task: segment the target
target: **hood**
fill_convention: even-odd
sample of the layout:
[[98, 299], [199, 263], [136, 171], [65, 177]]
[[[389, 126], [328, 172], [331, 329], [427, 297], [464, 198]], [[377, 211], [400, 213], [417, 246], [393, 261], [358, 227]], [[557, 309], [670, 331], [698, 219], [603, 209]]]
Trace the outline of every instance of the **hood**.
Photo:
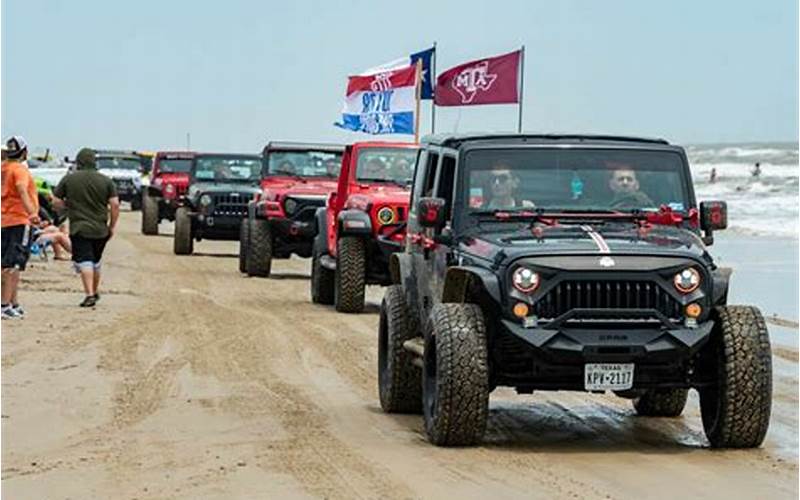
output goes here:
[[527, 224], [501, 223], [508, 225], [508, 229], [467, 238], [461, 244], [461, 251], [479, 257], [493, 259], [501, 250], [510, 259], [528, 256], [575, 255], [610, 255], [671, 256], [710, 260], [706, 247], [698, 235], [687, 229], [673, 226], [657, 225], [641, 228], [637, 224], [628, 222], [615, 222], [602, 224], [583, 224], [553, 225], [535, 224], [532, 228]]
[[189, 173], [160, 173], [156, 179], [162, 184], [174, 184], [180, 186], [188, 186], [189, 182]]
[[357, 186], [351, 190], [350, 195], [358, 194], [370, 198], [374, 204], [383, 204], [397, 206], [408, 206], [410, 202], [410, 191], [402, 187], [391, 184], [376, 184], [367, 186]]
[[336, 190], [338, 182], [337, 180], [328, 178], [306, 178], [302, 179], [286, 177], [269, 177], [261, 180], [261, 187], [263, 191], [275, 194], [292, 195], [321, 195], [326, 196], [331, 192]]
[[137, 179], [141, 180], [141, 174], [137, 170], [127, 169], [99, 169], [98, 172], [109, 177], [113, 179]]
[[221, 193], [233, 192], [250, 194], [254, 194], [260, 192], [259, 187], [251, 184], [241, 183], [223, 183], [215, 182], [213, 183], [195, 183], [190, 186], [188, 192], [189, 196], [199, 193], [212, 193], [216, 192]]

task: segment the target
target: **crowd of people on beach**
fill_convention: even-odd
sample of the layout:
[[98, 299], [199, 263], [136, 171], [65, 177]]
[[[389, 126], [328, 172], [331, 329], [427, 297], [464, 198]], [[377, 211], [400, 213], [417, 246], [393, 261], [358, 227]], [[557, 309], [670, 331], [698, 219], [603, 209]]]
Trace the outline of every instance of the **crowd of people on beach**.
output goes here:
[[66, 260], [69, 252], [75, 269], [81, 278], [85, 295], [80, 307], [94, 307], [100, 298], [101, 260], [106, 243], [113, 236], [119, 215], [119, 201], [113, 181], [97, 171], [94, 150], [87, 148], [80, 149], [76, 157], [76, 171], [64, 177], [52, 191], [41, 190], [28, 167], [28, 144], [22, 136], [13, 136], [4, 142], [2, 150], [2, 254], [2, 319], [17, 319], [25, 317], [25, 309], [20, 303], [18, 294], [20, 275], [26, 268], [32, 254], [45, 254], [52, 247], [55, 260]]

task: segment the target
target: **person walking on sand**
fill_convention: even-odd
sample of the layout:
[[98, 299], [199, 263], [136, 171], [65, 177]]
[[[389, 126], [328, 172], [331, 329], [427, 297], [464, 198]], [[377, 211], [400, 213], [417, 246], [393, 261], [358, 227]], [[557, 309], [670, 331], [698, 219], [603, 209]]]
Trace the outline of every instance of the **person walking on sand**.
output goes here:
[[30, 225], [39, 223], [39, 211], [36, 185], [26, 165], [28, 149], [25, 140], [19, 136], [12, 136], [6, 143], [4, 148], [5, 158], [2, 162], [2, 195], [0, 203], [2, 210], [2, 296], [1, 315], [3, 319], [22, 318], [26, 312], [19, 304], [17, 296], [20, 272], [25, 270], [29, 255], [30, 241]]
[[96, 156], [94, 150], [83, 147], [76, 156], [76, 171], [64, 177], [53, 192], [56, 207], [65, 205], [69, 221], [72, 258], [76, 271], [80, 274], [85, 294], [84, 300], [80, 303], [80, 307], [94, 307], [100, 297], [98, 292], [101, 275], [101, 259], [107, 242], [113, 236], [118, 219], [120, 202], [113, 181], [108, 177], [98, 172], [96, 168]]

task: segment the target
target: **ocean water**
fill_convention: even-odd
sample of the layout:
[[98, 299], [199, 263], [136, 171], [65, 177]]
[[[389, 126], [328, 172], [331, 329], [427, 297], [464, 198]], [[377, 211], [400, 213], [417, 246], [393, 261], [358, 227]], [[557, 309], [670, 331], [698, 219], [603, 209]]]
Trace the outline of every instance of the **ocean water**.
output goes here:
[[[800, 231], [798, 200], [798, 187], [800, 171], [797, 143], [745, 143], [739, 144], [699, 145], [686, 147], [694, 180], [698, 201], [722, 200], [728, 202], [728, 232], [736, 234], [767, 235], [797, 239]], [[761, 174], [759, 178], [752, 177], [751, 172], [756, 161], [761, 163]], [[717, 180], [714, 184], [708, 181], [712, 168], [717, 168]]]

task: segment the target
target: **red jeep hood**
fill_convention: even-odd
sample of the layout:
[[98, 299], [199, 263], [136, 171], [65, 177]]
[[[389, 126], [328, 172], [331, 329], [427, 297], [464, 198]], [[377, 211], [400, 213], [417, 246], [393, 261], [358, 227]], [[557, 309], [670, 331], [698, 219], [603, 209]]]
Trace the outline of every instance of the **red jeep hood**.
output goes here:
[[188, 186], [189, 182], [189, 173], [162, 173], [157, 176], [162, 184], [173, 184], [177, 186]]
[[357, 194], [366, 196], [373, 200], [373, 203], [380, 204], [386, 204], [398, 206], [408, 206], [410, 201], [410, 191], [398, 186], [389, 184], [389, 185], [380, 184], [365, 186], [360, 185], [352, 190], [350, 195]]
[[267, 190], [273, 193], [285, 193], [289, 192], [292, 194], [326, 195], [331, 192], [336, 190], [337, 186], [337, 180], [333, 179], [307, 179], [303, 181], [292, 178], [282, 177], [262, 178], [261, 185], [262, 190]]

